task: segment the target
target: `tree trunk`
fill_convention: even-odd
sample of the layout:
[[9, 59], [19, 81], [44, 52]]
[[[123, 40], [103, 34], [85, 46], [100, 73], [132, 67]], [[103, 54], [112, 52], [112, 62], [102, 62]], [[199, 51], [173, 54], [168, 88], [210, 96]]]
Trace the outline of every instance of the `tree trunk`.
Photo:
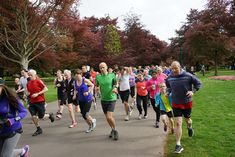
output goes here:
[[24, 69], [28, 70], [29, 61], [28, 58], [23, 58], [22, 57], [21, 62], [20, 64], [22, 69]]
[[215, 74], [213, 75], [217, 76], [218, 74], [218, 52], [219, 51], [215, 50], [215, 59], [214, 57], [215, 61]]

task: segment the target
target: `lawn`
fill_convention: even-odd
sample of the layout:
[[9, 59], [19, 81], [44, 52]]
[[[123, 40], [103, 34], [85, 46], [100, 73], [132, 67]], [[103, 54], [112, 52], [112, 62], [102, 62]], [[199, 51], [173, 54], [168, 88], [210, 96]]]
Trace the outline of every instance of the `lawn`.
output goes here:
[[[192, 139], [188, 137], [185, 122], [183, 128], [183, 134], [181, 143], [185, 150], [179, 155], [172, 153], [174, 149], [175, 145], [175, 138], [172, 134], [168, 136], [168, 140], [166, 144], [166, 156], [169, 157], [181, 156], [182, 157], [235, 157], [235, 124], [233, 120], [235, 119], [235, 81], [221, 81], [209, 79], [208, 77], [202, 77], [199, 73], [198, 77], [202, 80], [203, 88], [194, 95], [194, 105], [192, 115], [193, 125], [195, 133]], [[219, 71], [219, 75], [235, 75], [235, 71]], [[210, 72], [210, 76], [214, 72]]]

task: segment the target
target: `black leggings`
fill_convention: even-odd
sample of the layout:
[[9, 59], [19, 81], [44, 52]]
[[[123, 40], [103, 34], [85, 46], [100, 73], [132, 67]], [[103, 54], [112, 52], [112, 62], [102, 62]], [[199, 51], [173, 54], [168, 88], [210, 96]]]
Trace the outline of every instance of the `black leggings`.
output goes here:
[[141, 96], [137, 94], [136, 100], [137, 104], [137, 108], [139, 112], [139, 114], [143, 114], [142, 113], [141, 101], [143, 101], [144, 116], [147, 116], [147, 109], [148, 95], [144, 96]]
[[155, 99], [150, 98], [151, 104], [156, 114], [156, 122], [159, 122], [160, 120], [160, 107], [158, 106], [157, 108], [155, 105]]
[[92, 101], [89, 102], [79, 101], [80, 110], [81, 110], [82, 117], [86, 120], [89, 115], [89, 112], [91, 107]]

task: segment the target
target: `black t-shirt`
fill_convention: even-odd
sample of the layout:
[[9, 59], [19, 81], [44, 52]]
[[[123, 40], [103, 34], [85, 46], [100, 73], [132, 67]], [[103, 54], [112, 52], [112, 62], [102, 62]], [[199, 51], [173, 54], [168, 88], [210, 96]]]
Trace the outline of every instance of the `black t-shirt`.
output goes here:
[[84, 78], [85, 77], [86, 79], [90, 79], [91, 75], [90, 76], [90, 72], [86, 71], [88, 72], [86, 72], [82, 74]]

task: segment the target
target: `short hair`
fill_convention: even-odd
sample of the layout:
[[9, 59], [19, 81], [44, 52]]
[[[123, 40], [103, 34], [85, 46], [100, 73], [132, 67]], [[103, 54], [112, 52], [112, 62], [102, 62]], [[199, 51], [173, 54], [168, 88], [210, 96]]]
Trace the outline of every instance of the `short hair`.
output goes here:
[[71, 75], [71, 71], [66, 69], [65, 68], [64, 73], [67, 74]]
[[32, 69], [31, 68], [28, 72], [32, 74], [33, 75], [37, 75], [37, 74], [36, 70]]
[[83, 73], [81, 69], [77, 69], [76, 71], [76, 75], [77, 74], [83, 75], [81, 74]]
[[171, 66], [174, 65], [175, 65], [181, 68], [181, 66], [179, 62], [177, 61], [173, 61], [171, 65]]

